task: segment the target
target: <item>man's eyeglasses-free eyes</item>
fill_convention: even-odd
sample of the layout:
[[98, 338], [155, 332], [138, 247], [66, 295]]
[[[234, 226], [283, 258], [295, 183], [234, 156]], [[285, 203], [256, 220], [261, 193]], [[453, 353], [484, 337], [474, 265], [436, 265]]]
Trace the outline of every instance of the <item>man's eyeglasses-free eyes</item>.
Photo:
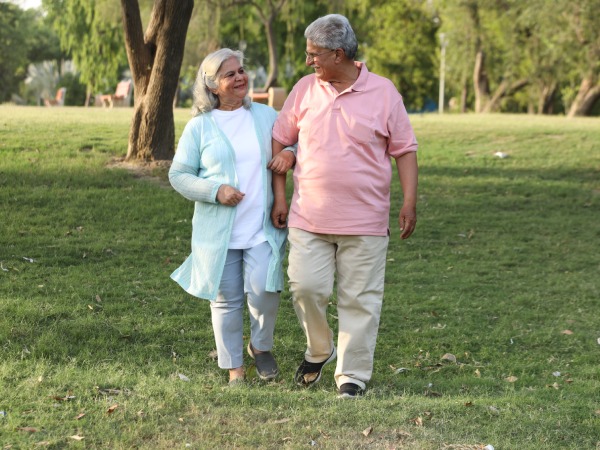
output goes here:
[[327, 50], [320, 53], [310, 53], [305, 51], [306, 58], [309, 60], [313, 60], [317, 57], [323, 55], [327, 53], [334, 52], [337, 50], [335, 49], [329, 49], [331, 50]]

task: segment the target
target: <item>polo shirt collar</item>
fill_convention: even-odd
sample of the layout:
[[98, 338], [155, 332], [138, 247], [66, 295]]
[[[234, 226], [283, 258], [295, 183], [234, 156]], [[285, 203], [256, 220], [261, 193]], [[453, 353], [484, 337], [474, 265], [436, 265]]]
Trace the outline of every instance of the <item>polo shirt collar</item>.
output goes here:
[[[366, 66], [366, 64], [358, 61], [354, 61], [355, 66], [361, 70], [358, 77], [350, 88], [353, 91], [363, 91], [366, 89], [368, 76], [369, 71]], [[330, 84], [328, 81], [324, 81], [317, 79], [318, 83], [323, 86], [326, 86]]]
[[365, 64], [356, 60], [354, 63], [356, 67], [360, 69], [360, 72], [358, 77], [354, 84], [350, 87], [354, 91], [363, 91], [367, 88], [368, 70]]

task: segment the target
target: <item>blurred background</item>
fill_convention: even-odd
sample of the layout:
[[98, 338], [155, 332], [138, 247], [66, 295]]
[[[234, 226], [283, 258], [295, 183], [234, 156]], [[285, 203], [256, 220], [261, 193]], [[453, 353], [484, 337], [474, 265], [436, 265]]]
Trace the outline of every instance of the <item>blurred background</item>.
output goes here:
[[[262, 92], [275, 85], [289, 90], [298, 79], [311, 71], [304, 64], [304, 28], [317, 17], [333, 12], [347, 15], [359, 39], [358, 59], [365, 62], [370, 70], [391, 79], [399, 89], [410, 112], [499, 112], [599, 116], [600, 109], [600, 0], [394, 0], [300, 1], [196, 0], [188, 31], [176, 102], [176, 107], [190, 107], [191, 89], [199, 63], [207, 53], [221, 47], [239, 48], [245, 52], [253, 89]], [[119, 81], [131, 78], [125, 50], [120, 2], [115, 0], [0, 0], [0, 101], [26, 105], [37, 105], [55, 97], [61, 87], [66, 87], [65, 106], [99, 105], [100, 95], [114, 93]], [[153, 5], [153, 0], [139, 0], [143, 26], [147, 25]]]

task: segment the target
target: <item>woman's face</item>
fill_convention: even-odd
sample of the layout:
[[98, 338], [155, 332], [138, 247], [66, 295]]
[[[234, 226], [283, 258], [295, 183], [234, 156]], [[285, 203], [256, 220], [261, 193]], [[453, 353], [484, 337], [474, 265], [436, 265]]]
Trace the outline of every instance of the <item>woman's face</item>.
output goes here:
[[219, 98], [222, 103], [241, 102], [248, 92], [248, 76], [236, 57], [232, 57], [223, 62], [218, 73], [219, 79], [219, 84], [215, 93]]

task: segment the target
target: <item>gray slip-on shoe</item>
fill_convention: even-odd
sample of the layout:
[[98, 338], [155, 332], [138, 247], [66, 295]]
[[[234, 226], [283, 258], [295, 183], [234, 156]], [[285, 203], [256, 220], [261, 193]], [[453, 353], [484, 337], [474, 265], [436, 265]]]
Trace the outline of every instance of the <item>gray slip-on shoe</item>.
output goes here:
[[255, 352], [253, 347], [251, 343], [249, 342], [247, 349], [250, 356], [254, 359], [257, 373], [261, 380], [268, 381], [273, 380], [277, 376], [279, 372], [277, 364], [274, 357], [270, 351], [258, 353]]

